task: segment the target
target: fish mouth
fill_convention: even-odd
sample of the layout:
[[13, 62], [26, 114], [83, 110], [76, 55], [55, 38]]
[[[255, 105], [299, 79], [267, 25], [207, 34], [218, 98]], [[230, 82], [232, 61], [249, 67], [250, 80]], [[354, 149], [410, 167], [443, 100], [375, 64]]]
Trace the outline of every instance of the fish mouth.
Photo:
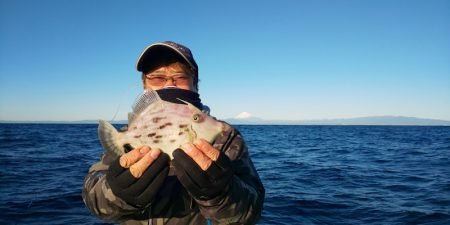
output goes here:
[[217, 126], [217, 130], [221, 132], [225, 130], [225, 126], [226, 127], [224, 123], [216, 120], [215, 121], [214, 120], [215, 124], [213, 123], [216, 128]]

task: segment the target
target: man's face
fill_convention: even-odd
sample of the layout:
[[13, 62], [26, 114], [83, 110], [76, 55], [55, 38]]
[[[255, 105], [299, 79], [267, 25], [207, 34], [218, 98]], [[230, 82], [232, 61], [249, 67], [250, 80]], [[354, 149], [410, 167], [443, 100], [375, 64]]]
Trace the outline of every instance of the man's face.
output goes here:
[[170, 86], [175, 86], [178, 88], [192, 91], [197, 92], [197, 91], [194, 85], [194, 79], [192, 74], [184, 64], [176, 62], [166, 66], [162, 66], [155, 69], [147, 73], [142, 77], [143, 81], [144, 89], [148, 89], [157, 90]]

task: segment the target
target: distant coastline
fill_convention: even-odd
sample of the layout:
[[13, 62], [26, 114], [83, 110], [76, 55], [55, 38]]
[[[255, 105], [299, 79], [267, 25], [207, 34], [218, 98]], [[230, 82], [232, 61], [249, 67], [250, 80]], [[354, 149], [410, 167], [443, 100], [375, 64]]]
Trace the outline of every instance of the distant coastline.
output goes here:
[[410, 117], [398, 116], [373, 116], [369, 117], [362, 117], [339, 119], [306, 120], [300, 120], [296, 121], [290, 120], [267, 120], [256, 118], [237, 119], [235, 118], [225, 120], [232, 124], [253, 125], [251, 124], [258, 125], [337, 125], [341, 126], [350, 125], [356, 125], [389, 126], [450, 126], [450, 121], [446, 120], [442, 120], [423, 118]]
[[[19, 121], [13, 120], [0, 120], [0, 124], [98, 124], [98, 120], [79, 120], [69, 121], [71, 120], [66, 121], [62, 120], [60, 121], [42, 120], [43, 121], [36, 120], [38, 121], [28, 120]], [[111, 122], [114, 124], [126, 124], [129, 122], [125, 120], [119, 120], [117, 121], [108, 121]]]
[[[223, 120], [234, 125], [330, 125], [347, 126], [357, 125], [380, 126], [450, 126], [450, 121], [424, 118], [409, 117], [399, 116], [374, 116], [370, 117], [363, 117], [340, 119], [307, 120], [267, 120], [254, 117], [246, 118], [232, 118]], [[22, 121], [0, 120], [0, 123], [37, 124], [97, 124], [99, 120], [88, 120], [66, 121]], [[127, 124], [127, 120], [119, 120], [111, 122], [115, 124]]]

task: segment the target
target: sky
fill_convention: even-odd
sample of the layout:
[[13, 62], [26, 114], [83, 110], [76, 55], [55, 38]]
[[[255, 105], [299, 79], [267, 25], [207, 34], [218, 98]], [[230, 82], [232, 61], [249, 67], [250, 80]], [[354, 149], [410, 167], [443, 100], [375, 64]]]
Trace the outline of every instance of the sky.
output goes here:
[[450, 120], [450, 1], [442, 0], [284, 0], [226, 1], [208, 0], [190, 1], [48, 0], [0, 0], [0, 120], [70, 120], [125, 119], [133, 101], [142, 90], [140, 75], [135, 68], [136, 60], [144, 48], [154, 42], [170, 40], [186, 45], [191, 49], [199, 67], [199, 91], [202, 102], [211, 107], [211, 114], [220, 119], [228, 119], [244, 111], [262, 119], [303, 120], [344, 118], [391, 115]]

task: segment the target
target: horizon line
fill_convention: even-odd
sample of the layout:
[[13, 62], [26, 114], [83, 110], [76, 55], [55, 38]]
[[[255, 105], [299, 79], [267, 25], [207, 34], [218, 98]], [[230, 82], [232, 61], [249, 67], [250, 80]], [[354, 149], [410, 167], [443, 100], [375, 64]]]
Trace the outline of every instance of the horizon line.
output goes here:
[[[257, 120], [269, 122], [272, 121], [295, 122], [319, 121], [338, 120], [364, 119], [377, 118], [405, 118], [425, 120], [437, 120], [441, 121], [450, 122], [450, 119], [442, 119], [430, 118], [410, 116], [405, 116], [383, 115], [378, 116], [369, 116], [343, 117], [332, 118], [312, 119], [266, 119], [254, 116], [246, 118], [238, 118], [234, 117], [224, 118], [218, 120], [239, 120], [243, 121], [250, 120]], [[56, 120], [44, 119], [40, 120], [24, 119], [22, 120], [0, 119], [0, 122], [69, 122], [98, 121], [103, 119], [68, 119], [66, 120], [62, 119]], [[116, 120], [104, 120], [109, 122], [113, 121], [129, 121], [126, 119], [120, 119]]]
[[[365, 117], [342, 118], [334, 119], [324, 119], [302, 120], [267, 120], [254, 117], [246, 118], [238, 118], [218, 119], [233, 125], [341, 125], [345, 126], [346, 125], [389, 126], [450, 126], [450, 120], [424, 118], [400, 116], [367, 116]], [[93, 120], [86, 119], [82, 120], [0, 120], [0, 124], [97, 124], [99, 120]], [[112, 124], [128, 124], [128, 120], [107, 120]]]

